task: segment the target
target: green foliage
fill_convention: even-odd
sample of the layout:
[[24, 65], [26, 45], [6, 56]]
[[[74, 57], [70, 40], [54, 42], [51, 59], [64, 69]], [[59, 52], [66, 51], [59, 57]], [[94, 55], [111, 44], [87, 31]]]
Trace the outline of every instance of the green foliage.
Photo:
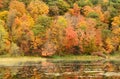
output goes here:
[[98, 51], [98, 49], [95, 43], [94, 38], [93, 40], [89, 40], [89, 43], [87, 44], [84, 43], [87, 42], [83, 40], [83, 48], [84, 52], [82, 53], [88, 54], [92, 54], [90, 53]]
[[44, 27], [49, 27], [52, 21], [52, 18], [45, 15], [40, 15], [42, 16], [39, 16], [36, 22], [36, 24], [39, 24]]
[[59, 14], [63, 15], [64, 13], [68, 11], [69, 5], [70, 4], [68, 4], [64, 1], [63, 0], [59, 0], [56, 4], [58, 6], [59, 10]]
[[90, 0], [93, 5], [96, 5], [100, 3], [101, 2], [103, 1], [101, 0]]
[[66, 2], [71, 6], [69, 7], [73, 7], [73, 5], [76, 1], [80, 1], [78, 0], [66, 0]]
[[23, 2], [24, 2], [24, 3], [26, 6], [29, 5], [32, 0], [19, 0], [17, 1]]
[[99, 18], [99, 16], [96, 12], [89, 12], [87, 16], [87, 17], [92, 18], [97, 18], [95, 19]]
[[36, 37], [37, 35], [41, 36], [45, 36], [46, 29], [50, 26], [52, 21], [51, 17], [49, 17], [45, 15], [40, 15], [42, 16], [39, 16], [34, 27], [32, 29]]
[[38, 24], [39, 25], [35, 25], [32, 29], [32, 31], [33, 31], [35, 36], [45, 36], [46, 27], [45, 29], [45, 27]]
[[91, 5], [90, 1], [80, 0], [75, 2], [79, 5], [77, 6], [83, 7], [87, 5]]
[[50, 12], [55, 10], [56, 12], [57, 10], [56, 11], [55, 8], [58, 9], [56, 8], [60, 9], [58, 11], [61, 16], [62, 15], [66, 12], [68, 11], [69, 7], [70, 7], [68, 3], [63, 0], [46, 0], [45, 2], [50, 6], [54, 6], [53, 10], [51, 7], [50, 11], [51, 10]]
[[68, 54], [65, 52], [69, 52], [71, 54], [78, 54], [82, 53], [86, 54], [90, 54], [93, 52], [99, 52], [99, 51], [108, 53], [108, 54], [114, 51], [118, 51], [120, 47], [119, 45], [120, 43], [120, 26], [120, 0], [0, 0], [0, 54], [6, 54], [6, 52], [10, 52], [11, 55], [20, 55], [19, 51], [24, 53], [24, 55], [34, 55], [37, 51], [37, 55], [48, 56], [50, 56], [54, 54], [57, 55], [61, 55]]
[[95, 27], [98, 28], [103, 29], [107, 29], [108, 28], [108, 24], [100, 21], [97, 21], [97, 23]]
[[61, 16], [59, 17], [58, 18], [57, 23], [60, 27], [64, 28], [67, 27], [67, 23], [68, 25], [66, 18], [65, 18]]
[[103, 39], [110, 37], [111, 37], [112, 33], [111, 30], [105, 29], [103, 30], [102, 31], [102, 35]]
[[50, 16], [54, 16], [59, 15], [59, 8], [56, 6], [50, 6], [49, 9], [49, 14]]
[[109, 4], [107, 3], [102, 3], [101, 6], [102, 7], [103, 11], [107, 11], [108, 9]]

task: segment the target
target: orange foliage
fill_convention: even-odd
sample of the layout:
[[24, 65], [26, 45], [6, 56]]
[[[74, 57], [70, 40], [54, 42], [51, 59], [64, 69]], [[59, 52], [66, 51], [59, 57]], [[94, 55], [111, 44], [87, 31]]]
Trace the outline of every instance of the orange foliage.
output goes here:
[[2, 3], [3, 5], [3, 0], [0, 0], [0, 8], [4, 7], [3, 6]]
[[101, 30], [100, 29], [96, 29], [96, 33], [95, 38], [97, 47], [98, 46], [102, 46], [102, 39]]
[[9, 7], [11, 11], [12, 9], [17, 11], [17, 15], [20, 16], [21, 16], [26, 13], [26, 11], [25, 6], [23, 2], [20, 2], [16, 0], [14, 0], [10, 2], [10, 6]]
[[48, 41], [48, 42], [45, 43], [43, 48], [42, 49], [41, 55], [44, 56], [51, 56], [55, 54], [56, 52], [56, 47], [54, 43]]
[[76, 31], [75, 31], [73, 27], [70, 26], [66, 28], [66, 39], [65, 37], [66, 43], [66, 48], [71, 48], [73, 46], [77, 46], [78, 44], [78, 36]]
[[80, 15], [80, 10], [79, 6], [75, 3], [73, 9], [71, 9], [69, 10], [70, 14], [77, 16]]
[[109, 38], [108, 37], [105, 41], [106, 47], [105, 45], [106, 53], [111, 53], [112, 52], [114, 48], [112, 44], [112, 40]]
[[104, 17], [105, 18], [100, 5], [99, 5], [95, 7], [94, 6], [94, 11], [98, 13], [99, 15], [100, 20], [103, 21], [104, 21]]
[[89, 6], [84, 6], [86, 7], [83, 7], [85, 17], [86, 16], [87, 16], [89, 12], [94, 12], [93, 8]]

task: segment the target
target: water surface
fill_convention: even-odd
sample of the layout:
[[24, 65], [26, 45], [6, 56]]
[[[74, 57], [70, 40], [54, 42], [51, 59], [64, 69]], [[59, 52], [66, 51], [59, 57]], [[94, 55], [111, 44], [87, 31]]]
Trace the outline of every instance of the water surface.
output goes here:
[[0, 65], [0, 79], [120, 79], [120, 62], [118, 61], [106, 61], [102, 60], [94, 61], [80, 61], [76, 60], [72, 61], [59, 60], [59, 61], [48, 60], [46, 61], [42, 61], [36, 62], [32, 61], [26, 62], [18, 62], [18, 63], [13, 65], [9, 65], [5, 66], [6, 65]]

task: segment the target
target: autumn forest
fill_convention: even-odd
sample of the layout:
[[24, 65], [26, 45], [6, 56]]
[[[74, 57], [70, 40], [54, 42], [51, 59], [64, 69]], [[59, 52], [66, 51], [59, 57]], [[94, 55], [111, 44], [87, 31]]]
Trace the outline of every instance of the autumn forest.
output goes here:
[[60, 56], [69, 55], [91, 55], [95, 53], [93, 52], [97, 52], [103, 54], [103, 53], [107, 55], [116, 53], [120, 53], [120, 0], [0, 0], [0, 55], [21, 56], [51, 56], [56, 55]]

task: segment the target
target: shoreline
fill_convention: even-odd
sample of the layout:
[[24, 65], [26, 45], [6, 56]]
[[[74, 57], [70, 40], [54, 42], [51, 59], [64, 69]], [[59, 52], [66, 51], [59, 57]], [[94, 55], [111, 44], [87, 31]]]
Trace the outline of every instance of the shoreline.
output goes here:
[[62, 57], [50, 58], [36, 57], [0, 57], [0, 66], [18, 66], [28, 62], [33, 62], [31, 63], [35, 62], [33, 63], [41, 62], [45, 62], [54, 61], [52, 62], [59, 61], [99, 61], [97, 60], [106, 61], [120, 61], [119, 57], [120, 59], [120, 56], [116, 55], [118, 56], [108, 56], [110, 57], [106, 59], [96, 56], [68, 56]]

